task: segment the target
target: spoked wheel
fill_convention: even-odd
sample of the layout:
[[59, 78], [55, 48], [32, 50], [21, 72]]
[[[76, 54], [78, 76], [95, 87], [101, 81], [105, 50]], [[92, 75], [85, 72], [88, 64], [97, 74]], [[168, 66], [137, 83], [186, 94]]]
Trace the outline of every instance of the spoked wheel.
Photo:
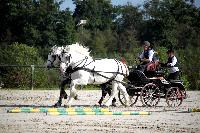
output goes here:
[[145, 105], [150, 107], [155, 106], [159, 103], [160, 99], [160, 91], [158, 87], [154, 84], [152, 83], [148, 83], [150, 84], [146, 84], [142, 89], [140, 95], [141, 100], [143, 105]]
[[184, 97], [183, 95], [184, 95], [182, 91], [177, 87], [172, 87], [167, 91], [166, 96], [166, 101], [169, 107], [177, 107], [181, 105]]
[[[139, 96], [138, 92], [135, 91], [131, 89], [127, 89], [127, 93], [129, 94], [130, 104], [130, 106], [133, 106], [137, 101]], [[125, 106], [125, 98], [121, 91], [119, 91], [118, 96], [120, 103]]]

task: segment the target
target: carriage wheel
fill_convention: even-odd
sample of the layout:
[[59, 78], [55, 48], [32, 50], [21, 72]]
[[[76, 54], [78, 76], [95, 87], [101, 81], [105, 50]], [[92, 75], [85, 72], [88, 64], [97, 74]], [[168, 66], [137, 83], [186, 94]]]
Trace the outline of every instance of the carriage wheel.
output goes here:
[[185, 90], [181, 90], [183, 98], [184, 99], [186, 99], [188, 96]]
[[[137, 101], [139, 96], [138, 94], [138, 92], [134, 92], [134, 94], [129, 94], [129, 91], [128, 94], [129, 94], [129, 99], [130, 99], [130, 106], [133, 106]], [[123, 105], [126, 106], [126, 104], [125, 104], [125, 98], [124, 95], [121, 93], [121, 91], [119, 91], [119, 93], [118, 93], [118, 97], [121, 104]], [[128, 91], [128, 90], [127, 90]]]
[[150, 84], [147, 84], [142, 88], [140, 96], [142, 103], [142, 104], [150, 107], [155, 106], [159, 103], [160, 99], [160, 91], [158, 87], [154, 84], [152, 83], [148, 83]]
[[167, 91], [166, 96], [166, 101], [169, 107], [177, 107], [181, 105], [184, 97], [183, 95], [184, 95], [182, 91], [177, 87], [172, 87]]

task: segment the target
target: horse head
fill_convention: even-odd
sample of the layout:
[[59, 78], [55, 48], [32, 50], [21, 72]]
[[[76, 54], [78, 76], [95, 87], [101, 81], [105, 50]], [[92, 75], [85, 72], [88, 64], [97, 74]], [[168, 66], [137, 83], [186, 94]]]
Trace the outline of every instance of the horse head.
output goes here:
[[48, 53], [48, 57], [47, 64], [46, 63], [47, 68], [55, 67], [55, 66], [59, 65], [59, 64], [61, 60], [60, 56], [62, 52], [62, 51], [64, 48], [63, 47], [53, 46], [51, 49], [49, 55]]
[[71, 63], [71, 57], [72, 59], [71, 54], [70, 52], [69, 54], [68, 47], [67, 45], [66, 47], [62, 49], [61, 55], [60, 58], [61, 56], [61, 61], [62, 63], [60, 64], [64, 64], [62, 65], [60, 66], [62, 67], [64, 65], [65, 68], [69, 67]]
[[88, 48], [83, 46], [78, 43], [75, 44], [69, 45], [67, 45], [63, 50], [61, 56], [61, 61], [66, 64], [67, 67], [71, 66], [72, 68], [73, 66], [73, 65], [77, 67], [79, 66], [77, 65], [81, 65], [81, 63], [89, 58], [93, 58], [90, 55], [89, 49]]

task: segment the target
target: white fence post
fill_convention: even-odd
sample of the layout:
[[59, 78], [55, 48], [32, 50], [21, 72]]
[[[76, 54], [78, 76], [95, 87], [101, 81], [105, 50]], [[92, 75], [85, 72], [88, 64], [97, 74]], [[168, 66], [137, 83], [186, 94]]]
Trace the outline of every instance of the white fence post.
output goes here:
[[31, 90], [33, 90], [34, 84], [33, 86], [34, 82], [34, 70], [35, 66], [33, 65], [31, 65]]

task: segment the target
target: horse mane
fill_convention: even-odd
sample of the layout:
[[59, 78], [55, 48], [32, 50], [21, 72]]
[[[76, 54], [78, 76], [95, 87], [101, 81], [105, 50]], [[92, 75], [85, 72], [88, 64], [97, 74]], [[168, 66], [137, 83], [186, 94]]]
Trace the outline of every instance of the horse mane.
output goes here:
[[60, 47], [56, 45], [54, 45], [50, 50], [51, 53], [53, 54], [57, 54], [57, 50], [61, 50], [65, 48], [63, 47], [64, 46]]
[[50, 50], [52, 51], [58, 47], [55, 45], [53, 46], [52, 46]]
[[68, 53], [75, 52], [85, 56], [90, 56], [90, 52], [88, 47], [84, 46], [81, 44], [77, 42], [75, 44], [67, 45], [64, 50], [66, 51], [64, 52], [70, 52]]

